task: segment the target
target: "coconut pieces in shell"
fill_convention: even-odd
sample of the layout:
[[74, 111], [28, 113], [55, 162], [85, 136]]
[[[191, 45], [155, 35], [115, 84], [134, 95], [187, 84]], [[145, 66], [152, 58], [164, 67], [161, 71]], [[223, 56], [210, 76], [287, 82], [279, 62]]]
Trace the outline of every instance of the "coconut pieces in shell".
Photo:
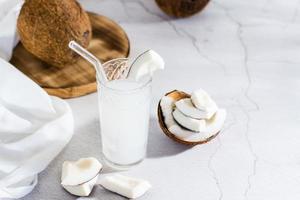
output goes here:
[[[205, 96], [202, 96], [202, 100], [201, 105], [209, 105], [208, 110], [200, 109], [195, 106], [192, 101], [191, 95], [181, 91], [174, 90], [174, 91], [167, 93], [160, 101], [158, 108], [158, 114], [159, 122], [160, 126], [165, 134], [172, 139], [180, 143], [188, 145], [195, 145], [205, 143], [209, 141], [215, 137], [219, 133], [223, 126], [225, 121], [226, 115], [226, 111], [217, 107], [211, 106], [216, 104], [210, 97], [207, 93], [202, 93], [203, 90], [195, 91], [192, 95], [195, 99], [199, 92]], [[181, 112], [182, 118], [178, 118], [174, 117], [174, 112]], [[184, 106], [182, 106], [182, 102], [178, 104], [182, 99], [189, 103]], [[207, 98], [207, 102], [202, 102], [206, 98]], [[216, 109], [212, 115], [213, 109]], [[181, 106], [177, 107], [176, 108], [176, 104]], [[196, 116], [201, 118], [193, 118]], [[189, 104], [191, 102], [193, 107]], [[189, 98], [189, 101], [185, 100]], [[209, 114], [204, 114], [207, 112]], [[205, 120], [205, 123], [202, 121]]]
[[85, 48], [88, 46], [92, 36], [92, 30], [90, 21], [88, 16], [77, 1], [73, 0], [26, 0], [21, 9], [17, 22], [18, 33], [19, 33], [21, 42], [28, 51], [40, 59], [51, 65], [58, 67], [63, 67], [68, 64], [73, 63], [77, 60], [78, 56], [68, 46], [68, 44], [72, 39]]

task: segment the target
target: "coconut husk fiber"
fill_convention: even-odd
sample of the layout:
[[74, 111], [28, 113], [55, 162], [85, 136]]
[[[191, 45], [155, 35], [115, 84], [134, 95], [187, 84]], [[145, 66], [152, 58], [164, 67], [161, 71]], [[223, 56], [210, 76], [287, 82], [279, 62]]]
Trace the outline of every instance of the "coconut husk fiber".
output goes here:
[[68, 45], [69, 41], [74, 40], [84, 47], [88, 47], [92, 34], [91, 24], [88, 15], [82, 8], [79, 3], [74, 0], [26, 0], [21, 9], [19, 17], [18, 16], [17, 26], [21, 42], [28, 51], [40, 59], [54, 66], [61, 68], [68, 64], [76, 62], [78, 56], [76, 53], [69, 49]]

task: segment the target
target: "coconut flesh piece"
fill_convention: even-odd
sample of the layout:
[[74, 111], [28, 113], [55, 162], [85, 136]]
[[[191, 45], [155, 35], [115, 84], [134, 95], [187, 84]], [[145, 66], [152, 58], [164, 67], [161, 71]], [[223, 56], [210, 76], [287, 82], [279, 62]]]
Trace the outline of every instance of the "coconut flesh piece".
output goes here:
[[195, 107], [201, 110], [208, 112], [212, 112], [217, 110], [218, 109], [216, 104], [208, 94], [207, 92], [202, 89], [201, 89], [194, 91], [191, 95], [191, 100]]
[[217, 110], [217, 106], [215, 106], [209, 110], [207, 111], [201, 110], [196, 108], [192, 102], [190, 98], [185, 98], [180, 100], [175, 103], [176, 107], [180, 112], [189, 117], [196, 119], [209, 119], [215, 114]]
[[151, 76], [153, 75], [155, 71], [164, 69], [164, 61], [160, 55], [153, 50], [147, 50], [136, 58], [131, 65], [127, 78], [130, 79], [137, 81], [141, 80], [143, 77], [147, 76]]
[[206, 121], [204, 120], [200, 120], [191, 118], [187, 116], [182, 113], [176, 108], [173, 112], [172, 114], [176, 122], [185, 128], [188, 129], [192, 131], [199, 132], [204, 130], [206, 126]]
[[194, 142], [203, 141], [212, 136], [218, 133], [222, 128], [224, 124], [226, 117], [226, 110], [224, 109], [219, 109], [216, 113], [210, 120], [206, 120], [206, 125], [205, 130], [202, 131], [198, 133], [181, 128], [179, 125], [175, 124], [168, 128], [170, 132], [174, 134], [178, 138], [188, 142]]
[[118, 174], [113, 174], [115, 175], [109, 175], [105, 177], [99, 181], [99, 184], [106, 189], [131, 199], [137, 198], [143, 195], [144, 194], [152, 187], [148, 181], [131, 177], [126, 176]]
[[69, 192], [74, 195], [81, 196], [88, 196], [91, 192], [98, 179], [98, 176], [102, 168], [102, 164], [96, 159], [92, 157], [88, 157], [90, 158], [82, 158], [77, 161], [73, 162], [74, 161], [66, 161], [63, 163], [61, 181], [61, 185]]
[[221, 130], [224, 124], [226, 117], [226, 110], [222, 109], [218, 109], [218, 110], [213, 117], [208, 120], [206, 120], [206, 126], [205, 130], [198, 132], [190, 131], [179, 126], [174, 119], [172, 113], [175, 107], [175, 105], [176, 101], [172, 98], [168, 96], [163, 96], [160, 102], [160, 105], [164, 119], [164, 122], [169, 131], [178, 138], [184, 141], [189, 142], [196, 142], [203, 141], [216, 134]]
[[172, 114], [173, 110], [175, 107], [175, 100], [172, 98], [167, 96], [163, 96], [160, 102], [160, 104], [164, 118], [164, 121], [167, 127], [168, 128], [172, 126], [177, 124], [174, 119]]

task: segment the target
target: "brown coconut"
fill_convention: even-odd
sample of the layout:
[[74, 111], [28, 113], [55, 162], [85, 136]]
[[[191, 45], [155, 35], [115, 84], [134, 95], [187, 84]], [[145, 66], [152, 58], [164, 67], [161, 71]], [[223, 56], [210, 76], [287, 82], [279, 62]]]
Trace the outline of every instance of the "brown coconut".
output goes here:
[[171, 16], [178, 17], [187, 17], [195, 14], [199, 12], [208, 4], [209, 0], [156, 0], [157, 5], [161, 8], [162, 11]]
[[26, 0], [20, 12], [17, 23], [17, 26], [21, 41], [25, 48], [34, 55], [40, 59], [54, 66], [61, 67], [76, 61], [77, 56], [78, 55], [68, 48], [68, 43], [72, 40], [74, 40], [84, 47], [88, 47], [92, 35], [91, 24], [88, 15], [82, 8], [79, 3], [74, 0]]

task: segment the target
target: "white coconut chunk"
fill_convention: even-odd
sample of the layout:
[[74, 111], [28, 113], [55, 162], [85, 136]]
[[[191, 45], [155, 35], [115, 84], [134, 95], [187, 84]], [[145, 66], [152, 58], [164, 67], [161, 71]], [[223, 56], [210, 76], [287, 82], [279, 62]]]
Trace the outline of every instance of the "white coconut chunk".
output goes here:
[[218, 108], [216, 104], [208, 94], [207, 92], [202, 89], [200, 89], [195, 91], [191, 94], [191, 98], [192, 102], [195, 106], [197, 108], [204, 111], [209, 112], [215, 112], [219, 109]]
[[164, 117], [164, 121], [167, 127], [168, 128], [175, 124], [177, 124], [176, 123], [173, 117], [172, 113], [175, 106], [175, 100], [172, 98], [167, 96], [163, 96], [160, 102], [160, 106], [162, 111], [162, 113]]
[[196, 108], [192, 102], [190, 98], [185, 98], [180, 100], [175, 103], [177, 109], [185, 115], [192, 118], [199, 119], [209, 119], [215, 114], [217, 110], [215, 109], [207, 111], [201, 110]]
[[200, 120], [191, 118], [187, 116], [182, 113], [176, 108], [172, 113], [174, 118], [177, 123], [186, 128], [192, 131], [199, 132], [204, 130], [206, 125], [206, 121], [204, 120]]
[[106, 189], [131, 199], [137, 198], [141, 196], [148, 191], [151, 187], [150, 183], [148, 181], [131, 177], [126, 176], [118, 174], [113, 174], [115, 175], [110, 175], [105, 177], [99, 181], [99, 184], [103, 186]]
[[175, 100], [173, 98], [166, 96], [165, 96], [161, 98], [160, 105], [162, 109], [170, 109], [172, 111], [174, 109], [175, 105]]
[[66, 190], [75, 195], [80, 196], [88, 196], [93, 188], [93, 187], [97, 180], [98, 175], [102, 168], [102, 164], [95, 158], [91, 157], [87, 158], [82, 158], [77, 161], [66, 161], [63, 163], [61, 180], [61, 184]]
[[94, 187], [97, 182], [98, 178], [99, 175], [97, 175], [92, 179], [82, 184], [76, 185], [75, 186], [63, 185], [64, 189], [68, 191], [70, 193], [77, 196], [89, 196]]
[[167, 127], [168, 128], [172, 126], [173, 125], [177, 124], [172, 115], [172, 112], [169, 116], [164, 118], [164, 121]]
[[129, 79], [133, 79], [136, 81], [140, 80], [143, 77], [148, 76], [146, 75], [152, 76], [155, 71], [159, 70], [164, 69], [164, 61], [160, 55], [153, 50], [148, 50], [141, 54], [135, 59], [130, 68], [128, 76]]
[[206, 129], [198, 133], [192, 132], [194, 131], [189, 131], [180, 127], [180, 126], [176, 124], [168, 128], [168, 130], [178, 138], [185, 141], [190, 142], [195, 142], [204, 141], [210, 137], [218, 133], [222, 128], [224, 124], [226, 117], [226, 110], [222, 109], [219, 109], [215, 115], [209, 120], [206, 121]]

